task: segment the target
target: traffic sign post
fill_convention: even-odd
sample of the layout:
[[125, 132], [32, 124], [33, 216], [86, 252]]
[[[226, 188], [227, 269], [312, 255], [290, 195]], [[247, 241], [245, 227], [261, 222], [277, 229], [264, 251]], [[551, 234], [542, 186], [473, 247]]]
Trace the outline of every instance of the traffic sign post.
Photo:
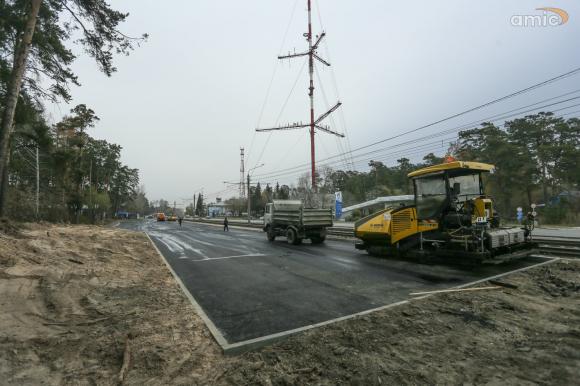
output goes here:
[[335, 192], [335, 218], [338, 219], [342, 216], [342, 192], [338, 191], [339, 192]]

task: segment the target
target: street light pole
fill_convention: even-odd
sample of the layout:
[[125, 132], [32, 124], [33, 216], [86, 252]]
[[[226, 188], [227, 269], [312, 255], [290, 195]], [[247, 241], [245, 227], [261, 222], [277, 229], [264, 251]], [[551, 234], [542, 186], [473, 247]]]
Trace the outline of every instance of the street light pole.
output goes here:
[[248, 192], [247, 196], [248, 216], [248, 224], [252, 223], [251, 222], [251, 217], [250, 213], [251, 209], [251, 200], [250, 181], [250, 175], [248, 171], [247, 178], [247, 192]]

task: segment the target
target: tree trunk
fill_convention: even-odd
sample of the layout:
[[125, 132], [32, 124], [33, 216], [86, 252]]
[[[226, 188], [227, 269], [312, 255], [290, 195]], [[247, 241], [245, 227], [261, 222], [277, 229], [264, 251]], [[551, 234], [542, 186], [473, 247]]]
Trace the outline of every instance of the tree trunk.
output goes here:
[[[26, 62], [29, 52], [35, 28], [37, 17], [42, 0], [31, 0], [31, 7], [27, 16], [27, 22], [21, 40], [17, 45], [16, 51], [14, 57], [14, 62], [7, 89], [6, 98], [4, 102], [5, 107], [2, 113], [2, 118], [0, 126], [0, 176], [7, 176], [8, 161], [10, 148], [10, 139], [12, 132], [16, 107], [26, 67]], [[6, 183], [0, 180], [0, 216], [4, 215], [5, 191]]]
[[[3, 173], [0, 177], [0, 190], [3, 194], [0, 194], [0, 217], [4, 216], [5, 215], [5, 211], [8, 192], [8, 181], [9, 183], [8, 174], [8, 168], [4, 168]], [[8, 157], [7, 163], [9, 163], [9, 161], [10, 157]]]
[[545, 163], [543, 163], [542, 166], [542, 179], [543, 191], [543, 195], [544, 203], [547, 203], [548, 201], [548, 195], [547, 176], [547, 167]]

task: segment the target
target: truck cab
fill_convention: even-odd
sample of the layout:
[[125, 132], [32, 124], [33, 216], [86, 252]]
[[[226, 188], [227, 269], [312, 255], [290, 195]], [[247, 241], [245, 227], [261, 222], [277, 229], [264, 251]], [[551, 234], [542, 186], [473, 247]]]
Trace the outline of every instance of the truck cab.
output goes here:
[[273, 204], [274, 203], [268, 203], [267, 205], [266, 203], [264, 214], [264, 226], [266, 226], [272, 222]]

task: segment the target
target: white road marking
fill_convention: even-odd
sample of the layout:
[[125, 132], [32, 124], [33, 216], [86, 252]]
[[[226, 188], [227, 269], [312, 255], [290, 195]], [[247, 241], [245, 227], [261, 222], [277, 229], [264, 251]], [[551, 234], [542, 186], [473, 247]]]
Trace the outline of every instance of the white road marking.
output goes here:
[[150, 232], [151, 236], [155, 237], [158, 241], [165, 245], [170, 251], [174, 253], [185, 254], [185, 251], [191, 251], [203, 257], [203, 258], [207, 258], [207, 256], [202, 250], [194, 248], [188, 244], [176, 238], [171, 235], [166, 233], [154, 232]]
[[[229, 242], [233, 241], [237, 241], [236, 248], [229, 245], [221, 245], [222, 243], [218, 241], [214, 243], [209, 242], [200, 240], [196, 238], [189, 234], [180, 234], [185, 238], [195, 243], [199, 243], [203, 245], [214, 247], [219, 247], [225, 249], [231, 250], [238, 253], [243, 254], [248, 254], [253, 253], [251, 249], [241, 241], [231, 237], [218, 236], [216, 238], [229, 241]], [[210, 236], [211, 238], [212, 233], [207, 233], [202, 236]]]
[[234, 258], [243, 257], [255, 257], [266, 256], [265, 254], [257, 253], [253, 254], [249, 254], [239, 255], [229, 256], [219, 257], [207, 258], [207, 257], [201, 260], [194, 260], [197, 262], [213, 260], [217, 260]]
[[214, 247], [216, 247], [216, 244], [208, 242], [203, 241], [195, 238], [189, 235], [185, 234], [183, 234], [184, 237], [194, 242], [204, 245]]

